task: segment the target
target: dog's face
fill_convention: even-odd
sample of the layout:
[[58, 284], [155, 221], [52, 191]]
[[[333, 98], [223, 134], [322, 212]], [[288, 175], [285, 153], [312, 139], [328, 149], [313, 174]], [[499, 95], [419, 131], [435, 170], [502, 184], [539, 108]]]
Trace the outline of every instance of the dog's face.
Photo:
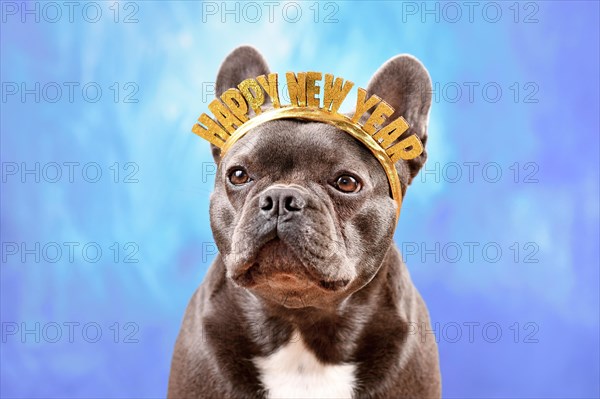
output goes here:
[[238, 142], [220, 162], [217, 186], [212, 198], [213, 229], [223, 248], [222, 254], [230, 277], [238, 284], [254, 291], [263, 296], [291, 307], [314, 306], [363, 285], [374, 275], [391, 241], [395, 220], [395, 204], [390, 196], [388, 181], [382, 168], [371, 153], [348, 134], [323, 123], [308, 123], [292, 120], [280, 120], [264, 124]]
[[[376, 274], [392, 242], [395, 224], [396, 206], [390, 195], [389, 184], [383, 169], [371, 152], [350, 135], [327, 124], [294, 120], [277, 120], [261, 125], [238, 141], [222, 159], [217, 148], [212, 148], [218, 167], [214, 192], [211, 197], [211, 227], [229, 276], [235, 284], [248, 289], [265, 300], [292, 308], [309, 307], [326, 307], [336, 303], [367, 284]], [[223, 63], [217, 81], [217, 95], [247, 78], [269, 73], [263, 58], [253, 48], [243, 47], [233, 52]], [[428, 74], [417, 60], [406, 57], [399, 60], [409, 64], [400, 69], [399, 63], [382, 67], [404, 76], [395, 78], [405, 84], [406, 74], [417, 72], [418, 83], [425, 86], [426, 95], [422, 95], [423, 87], [419, 87], [418, 111], [413, 113], [423, 133], [418, 135], [424, 141], [431, 92]], [[425, 160], [425, 154], [409, 162], [402, 161], [397, 165], [404, 191]], [[397, 108], [398, 102], [390, 101], [391, 94], [372, 91], [373, 87], [382, 86], [388, 76], [379, 71], [370, 83], [368, 92], [377, 94], [401, 112], [416, 110]], [[394, 97], [409, 103], [407, 93], [395, 93]], [[405, 134], [418, 133], [412, 120], [413, 129]], [[410, 115], [404, 115], [411, 124]]]

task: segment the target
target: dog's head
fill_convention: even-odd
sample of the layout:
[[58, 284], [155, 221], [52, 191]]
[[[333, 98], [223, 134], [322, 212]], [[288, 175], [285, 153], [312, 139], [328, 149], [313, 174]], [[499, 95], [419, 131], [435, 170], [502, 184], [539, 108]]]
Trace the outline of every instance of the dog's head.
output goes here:
[[[365, 286], [376, 274], [392, 242], [396, 219], [396, 205], [390, 194], [389, 184], [383, 168], [369, 150], [350, 135], [328, 124], [295, 120], [275, 120], [260, 125], [241, 139], [222, 157], [219, 148], [212, 146], [213, 155], [218, 165], [215, 186], [210, 205], [211, 226], [229, 278], [262, 298], [291, 308], [329, 306]], [[377, 94], [397, 111], [388, 120], [403, 116], [412, 127], [402, 137], [416, 133], [425, 146], [427, 136], [427, 124], [431, 98], [431, 83], [428, 73], [421, 63], [411, 56], [402, 55], [389, 60], [375, 73], [367, 88], [369, 95]], [[231, 53], [222, 64], [216, 83], [217, 96], [248, 78], [270, 73], [262, 56], [252, 47], [240, 47]], [[408, 161], [400, 160], [395, 164], [404, 192], [427, 158], [425, 150], [419, 157]]]

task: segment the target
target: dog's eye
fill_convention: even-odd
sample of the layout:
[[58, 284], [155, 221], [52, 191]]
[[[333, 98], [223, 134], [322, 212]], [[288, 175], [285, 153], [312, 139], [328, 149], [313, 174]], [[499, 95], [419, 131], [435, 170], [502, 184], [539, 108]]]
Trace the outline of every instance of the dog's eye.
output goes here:
[[334, 186], [339, 190], [345, 193], [354, 193], [360, 191], [361, 185], [359, 181], [353, 177], [349, 175], [341, 175], [335, 180]]
[[232, 184], [237, 185], [241, 185], [246, 183], [250, 181], [250, 178], [246, 171], [242, 168], [235, 168], [230, 172], [229, 176], [229, 180]]

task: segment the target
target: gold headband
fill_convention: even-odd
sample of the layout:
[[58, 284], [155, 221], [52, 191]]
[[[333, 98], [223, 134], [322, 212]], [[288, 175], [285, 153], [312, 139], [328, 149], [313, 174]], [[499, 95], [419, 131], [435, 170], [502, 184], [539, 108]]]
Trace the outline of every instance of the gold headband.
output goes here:
[[[214, 114], [216, 121], [205, 114], [201, 115], [191, 131], [220, 148], [222, 156], [238, 141], [254, 128], [268, 121], [282, 119], [301, 119], [330, 124], [354, 137], [369, 149], [381, 164], [387, 176], [393, 198], [397, 204], [396, 216], [399, 218], [402, 201], [401, 185], [394, 163], [401, 159], [408, 160], [419, 156], [423, 150], [422, 143], [416, 135], [411, 135], [396, 143], [394, 142], [410, 127], [401, 116], [384, 126], [385, 119], [394, 113], [394, 109], [374, 94], [366, 100], [366, 90], [359, 88], [354, 116], [349, 117], [337, 112], [354, 83], [325, 74], [323, 107], [320, 106], [321, 100], [318, 96], [320, 87], [316, 83], [321, 80], [322, 74], [317, 72], [295, 73], [287, 72], [286, 78], [291, 105], [281, 107], [277, 82], [277, 74], [273, 73], [266, 76], [260, 76], [255, 79], [247, 79], [238, 85], [238, 89], [230, 89], [221, 94], [221, 101], [215, 98], [208, 107]], [[261, 107], [265, 102], [265, 92], [270, 97], [273, 108], [263, 111]], [[377, 106], [362, 125], [359, 122], [363, 115], [367, 114], [376, 104]], [[257, 115], [249, 118], [249, 106]]]

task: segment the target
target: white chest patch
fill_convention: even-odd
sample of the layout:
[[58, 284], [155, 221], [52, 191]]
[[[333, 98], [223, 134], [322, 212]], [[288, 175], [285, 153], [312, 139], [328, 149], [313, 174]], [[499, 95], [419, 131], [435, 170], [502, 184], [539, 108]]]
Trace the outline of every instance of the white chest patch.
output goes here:
[[254, 358], [254, 362], [259, 370], [262, 383], [268, 391], [268, 397], [272, 399], [325, 398], [334, 398], [339, 399], [352, 397], [355, 375], [355, 366], [351, 364], [328, 365], [321, 363], [311, 351], [307, 348], [298, 335], [294, 335], [291, 341], [267, 357]]

